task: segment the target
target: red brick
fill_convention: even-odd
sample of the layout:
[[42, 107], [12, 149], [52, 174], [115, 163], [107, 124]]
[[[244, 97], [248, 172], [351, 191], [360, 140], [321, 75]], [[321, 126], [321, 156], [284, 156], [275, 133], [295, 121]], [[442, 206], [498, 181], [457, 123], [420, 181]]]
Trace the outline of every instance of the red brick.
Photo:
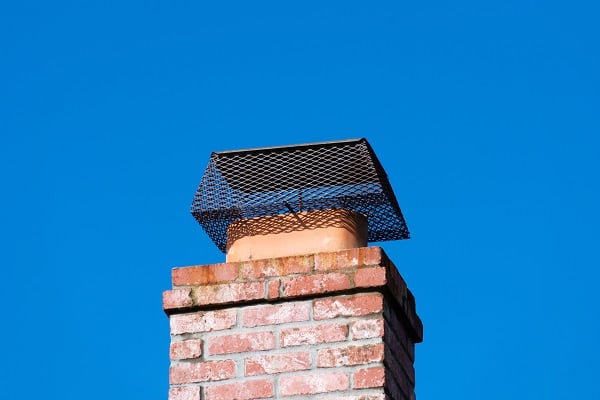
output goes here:
[[354, 268], [362, 266], [381, 265], [383, 257], [382, 256], [382, 248], [375, 246], [373, 247], [366, 247], [343, 250], [334, 252], [322, 253], [316, 254], [314, 258], [315, 271], [323, 271], [347, 269]]
[[366, 247], [360, 248], [360, 254], [362, 262], [361, 265], [369, 266], [370, 265], [377, 265], [381, 266], [387, 263], [387, 258], [381, 247], [375, 246]]
[[327, 348], [317, 350], [317, 367], [335, 367], [357, 365], [383, 361], [384, 355], [384, 344], [373, 344], [375, 345], [352, 346], [337, 348]]
[[322, 372], [315, 374], [310, 374], [286, 376], [281, 376], [279, 384], [279, 394], [282, 396], [305, 395], [346, 390], [349, 386], [349, 377], [344, 372]]
[[367, 294], [348, 296], [343, 296], [318, 300], [314, 300], [313, 311], [313, 318], [316, 320], [329, 319], [341, 316], [349, 317], [365, 315], [382, 312], [383, 302], [383, 296], [379, 293], [375, 294]]
[[176, 268], [172, 269], [172, 280], [173, 286], [188, 286], [209, 284], [221, 282], [229, 282], [237, 279], [238, 275], [238, 265], [231, 263], [226, 263], [222, 264], [217, 264]]
[[310, 302], [297, 302], [295, 303], [287, 303], [275, 305], [263, 305], [246, 308], [243, 312], [243, 326], [248, 327], [252, 327], [266, 325], [271, 325], [302, 321], [307, 321], [310, 317]]
[[274, 385], [271, 379], [259, 379], [257, 380], [248, 380], [244, 382], [215, 385], [206, 387], [205, 392], [205, 400], [243, 400], [256, 399], [271, 398], [274, 394]]
[[275, 346], [275, 338], [273, 332], [258, 332], [239, 334], [233, 334], [216, 337], [209, 339], [208, 346], [208, 351], [210, 355], [221, 354], [226, 354], [242, 352], [266, 350], [272, 350]]
[[265, 298], [265, 282], [257, 281], [255, 282], [247, 282], [200, 286], [194, 290], [194, 299], [196, 304], [201, 305], [209, 305], [229, 303], [252, 300], [261, 299]]
[[170, 359], [173, 360], [191, 359], [200, 357], [202, 354], [202, 340], [196, 339], [190, 339], [176, 342], [172, 342], [170, 346]]
[[163, 292], [162, 301], [163, 299], [163, 309], [167, 310], [192, 306], [191, 288], [184, 288], [178, 289], [170, 290]]
[[235, 375], [235, 362], [232, 360], [223, 360], [221, 361], [199, 362], [180, 362], [171, 366], [169, 380], [170, 384], [181, 384], [199, 382], [220, 380], [233, 378]]
[[386, 286], [386, 271], [384, 267], [372, 267], [370, 268], [362, 268], [356, 270], [354, 278], [354, 282], [356, 287], [371, 287]]
[[245, 375], [249, 376], [267, 374], [273, 374], [310, 369], [310, 355], [308, 351], [303, 352], [272, 354], [247, 358], [245, 361]]
[[270, 299], [276, 299], [280, 297], [280, 281], [279, 279], [275, 279], [267, 282], [267, 293], [268, 291], [267, 298]]
[[346, 269], [355, 267], [359, 265], [359, 249], [357, 248], [346, 250], [315, 254], [314, 262], [316, 271], [324, 271]]
[[383, 337], [384, 331], [384, 322], [383, 318], [379, 318], [375, 319], [368, 319], [358, 320], [352, 323], [351, 326], [352, 339], [356, 340], [361, 339], [373, 338], [378, 337]]
[[375, 367], [373, 368], [367, 368], [358, 370], [354, 374], [354, 383], [353, 388], [358, 389], [370, 388], [379, 387], [383, 387], [385, 380], [385, 371], [383, 367]]
[[170, 327], [172, 336], [185, 333], [194, 333], [214, 331], [229, 329], [236, 324], [237, 319], [235, 310], [224, 310], [220, 311], [215, 311], [201, 312], [189, 314], [179, 314], [170, 316]]
[[201, 400], [200, 393], [200, 386], [188, 386], [186, 387], [173, 387], [169, 389], [169, 393], [168, 400]]
[[348, 275], [341, 273], [327, 273], [293, 277], [287, 277], [282, 279], [283, 287], [283, 296], [288, 297], [299, 296], [311, 294], [319, 294], [342, 290], [349, 289], [350, 287], [350, 280]]
[[308, 345], [331, 342], [346, 341], [348, 333], [348, 328], [346, 324], [330, 324], [328, 325], [317, 325], [282, 329], [280, 333], [280, 346], [283, 347], [303, 345]]
[[240, 269], [241, 279], [256, 279], [268, 277], [279, 277], [294, 274], [305, 274], [311, 271], [312, 256], [292, 256], [294, 257], [274, 258], [242, 262]]

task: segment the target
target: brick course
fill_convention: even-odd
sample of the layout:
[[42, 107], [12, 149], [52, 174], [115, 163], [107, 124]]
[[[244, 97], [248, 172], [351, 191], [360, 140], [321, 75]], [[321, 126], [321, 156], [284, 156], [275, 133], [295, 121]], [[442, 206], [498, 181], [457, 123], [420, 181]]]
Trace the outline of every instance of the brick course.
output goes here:
[[414, 344], [422, 341], [422, 325], [415, 311], [414, 298], [396, 269], [380, 247], [366, 247], [319, 254], [178, 268], [173, 270], [173, 289], [163, 293], [163, 309], [170, 318], [171, 338], [170, 355], [171, 359], [169, 400], [263, 399], [284, 399], [291, 398], [339, 400], [414, 400]]

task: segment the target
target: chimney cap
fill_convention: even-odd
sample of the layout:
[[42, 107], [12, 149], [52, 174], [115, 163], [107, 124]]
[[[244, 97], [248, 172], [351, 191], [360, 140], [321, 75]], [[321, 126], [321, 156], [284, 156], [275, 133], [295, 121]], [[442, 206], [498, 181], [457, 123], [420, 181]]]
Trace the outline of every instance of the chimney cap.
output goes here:
[[366, 138], [345, 140], [217, 152], [213, 151], [192, 203], [191, 213], [222, 252], [226, 252], [228, 227], [235, 221], [296, 212], [335, 209], [351, 210], [366, 215], [368, 222], [368, 242], [409, 239], [409, 231], [384, 169]]

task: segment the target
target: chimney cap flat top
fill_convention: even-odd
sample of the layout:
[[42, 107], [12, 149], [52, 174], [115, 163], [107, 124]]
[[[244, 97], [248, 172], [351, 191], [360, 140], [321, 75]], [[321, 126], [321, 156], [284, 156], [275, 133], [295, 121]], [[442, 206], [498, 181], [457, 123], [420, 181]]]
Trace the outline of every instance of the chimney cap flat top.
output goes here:
[[384, 170], [367, 140], [361, 138], [355, 139], [216, 152], [212, 152], [210, 159], [192, 202], [191, 213], [221, 251], [226, 252], [227, 229], [235, 221], [295, 212], [332, 209], [344, 209], [358, 212], [368, 218], [368, 242], [404, 239], [409, 237], [408, 228]]
[[314, 142], [308, 143], [291, 145], [271, 146], [252, 148], [233, 150], [219, 151], [211, 152], [214, 154], [225, 156], [237, 154], [254, 153], [260, 153], [273, 151], [284, 150], [296, 149], [300, 150], [308, 148], [319, 147], [334, 146], [343, 144], [348, 143], [358, 143], [362, 141], [367, 142], [365, 138], [357, 138], [355, 139], [350, 139], [331, 141]]

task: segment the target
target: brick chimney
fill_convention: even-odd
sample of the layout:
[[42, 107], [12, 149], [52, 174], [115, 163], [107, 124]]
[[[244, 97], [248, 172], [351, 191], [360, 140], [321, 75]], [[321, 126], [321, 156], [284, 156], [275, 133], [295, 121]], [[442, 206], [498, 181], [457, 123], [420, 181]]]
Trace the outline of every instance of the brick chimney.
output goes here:
[[172, 289], [163, 293], [163, 309], [169, 317], [171, 334], [169, 400], [299, 399], [346, 400], [402, 400], [415, 399], [414, 344], [422, 341], [422, 324], [416, 313], [414, 298], [400, 274], [381, 247], [368, 247], [367, 242], [408, 238], [408, 230], [382, 167], [365, 139], [294, 146], [213, 153], [192, 205], [192, 213], [218, 247], [226, 253], [225, 263], [176, 268], [172, 270]]

